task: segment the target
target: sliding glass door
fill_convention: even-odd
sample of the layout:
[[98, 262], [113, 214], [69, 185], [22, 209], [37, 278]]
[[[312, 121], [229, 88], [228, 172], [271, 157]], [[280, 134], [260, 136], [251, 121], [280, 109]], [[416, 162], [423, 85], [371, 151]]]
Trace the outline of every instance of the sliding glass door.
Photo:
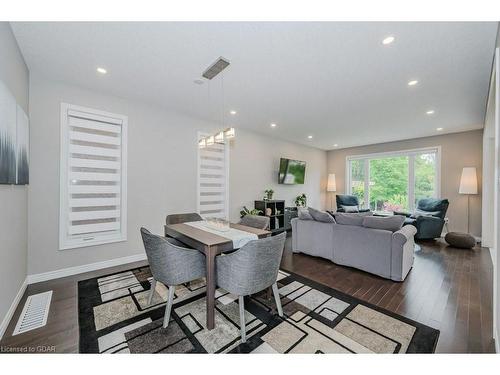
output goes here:
[[408, 164], [408, 156], [399, 156], [397, 157], [388, 157], [372, 159], [369, 160], [370, 166], [369, 195], [370, 209], [376, 211], [401, 211], [409, 209], [408, 200]]
[[348, 174], [346, 190], [349, 194], [357, 196], [361, 206], [376, 211], [404, 211], [413, 210], [420, 199], [430, 197], [437, 197], [439, 193], [439, 147], [434, 148], [404, 151], [392, 153], [373, 154], [360, 156], [352, 156], [347, 158], [347, 166]]

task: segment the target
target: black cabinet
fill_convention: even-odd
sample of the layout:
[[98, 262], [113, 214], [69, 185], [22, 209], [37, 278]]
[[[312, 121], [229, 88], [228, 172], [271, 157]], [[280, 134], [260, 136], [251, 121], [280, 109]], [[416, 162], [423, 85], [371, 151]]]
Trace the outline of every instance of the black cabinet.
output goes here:
[[268, 216], [270, 219], [270, 230], [273, 232], [280, 232], [285, 230], [285, 200], [259, 200], [255, 202], [255, 208], [261, 211], [260, 215]]

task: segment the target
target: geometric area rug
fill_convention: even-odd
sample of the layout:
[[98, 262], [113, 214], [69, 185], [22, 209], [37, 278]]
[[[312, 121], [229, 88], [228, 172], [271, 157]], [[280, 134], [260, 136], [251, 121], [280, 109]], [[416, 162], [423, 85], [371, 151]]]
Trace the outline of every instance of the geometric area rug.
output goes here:
[[216, 292], [216, 305], [215, 328], [207, 331], [205, 324], [205, 282], [203, 278], [177, 287], [169, 326], [164, 330], [162, 323], [168, 289], [158, 282], [151, 306], [147, 305], [151, 284], [151, 274], [148, 266], [78, 282], [78, 293], [80, 341], [79, 348], [80, 353], [433, 353], [439, 337], [439, 331], [297, 275], [279, 270], [278, 287], [285, 316], [281, 319], [277, 314], [273, 297], [269, 298], [266, 291], [245, 298], [245, 310], [247, 342], [243, 344], [240, 339], [238, 297], [219, 288]]

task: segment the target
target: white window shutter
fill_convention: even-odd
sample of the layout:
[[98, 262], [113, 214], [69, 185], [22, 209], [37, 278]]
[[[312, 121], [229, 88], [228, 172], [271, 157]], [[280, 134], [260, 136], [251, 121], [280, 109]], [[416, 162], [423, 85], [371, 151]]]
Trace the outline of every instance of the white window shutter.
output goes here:
[[126, 240], [127, 194], [126, 190], [127, 146], [127, 117], [63, 103], [61, 107], [61, 150], [60, 175], [60, 250]]
[[[229, 157], [229, 146], [226, 144], [216, 144], [198, 149], [198, 212], [203, 217], [228, 218], [228, 200], [229, 190], [228, 185]], [[199, 139], [204, 135], [200, 133]]]

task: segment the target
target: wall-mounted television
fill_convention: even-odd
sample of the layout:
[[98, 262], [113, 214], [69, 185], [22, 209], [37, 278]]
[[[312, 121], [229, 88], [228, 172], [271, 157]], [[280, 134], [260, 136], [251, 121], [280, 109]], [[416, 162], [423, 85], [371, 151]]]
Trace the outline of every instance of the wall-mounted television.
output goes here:
[[306, 163], [303, 161], [289, 159], [285, 158], [280, 158], [279, 179], [279, 184], [304, 184], [305, 176], [305, 171]]

